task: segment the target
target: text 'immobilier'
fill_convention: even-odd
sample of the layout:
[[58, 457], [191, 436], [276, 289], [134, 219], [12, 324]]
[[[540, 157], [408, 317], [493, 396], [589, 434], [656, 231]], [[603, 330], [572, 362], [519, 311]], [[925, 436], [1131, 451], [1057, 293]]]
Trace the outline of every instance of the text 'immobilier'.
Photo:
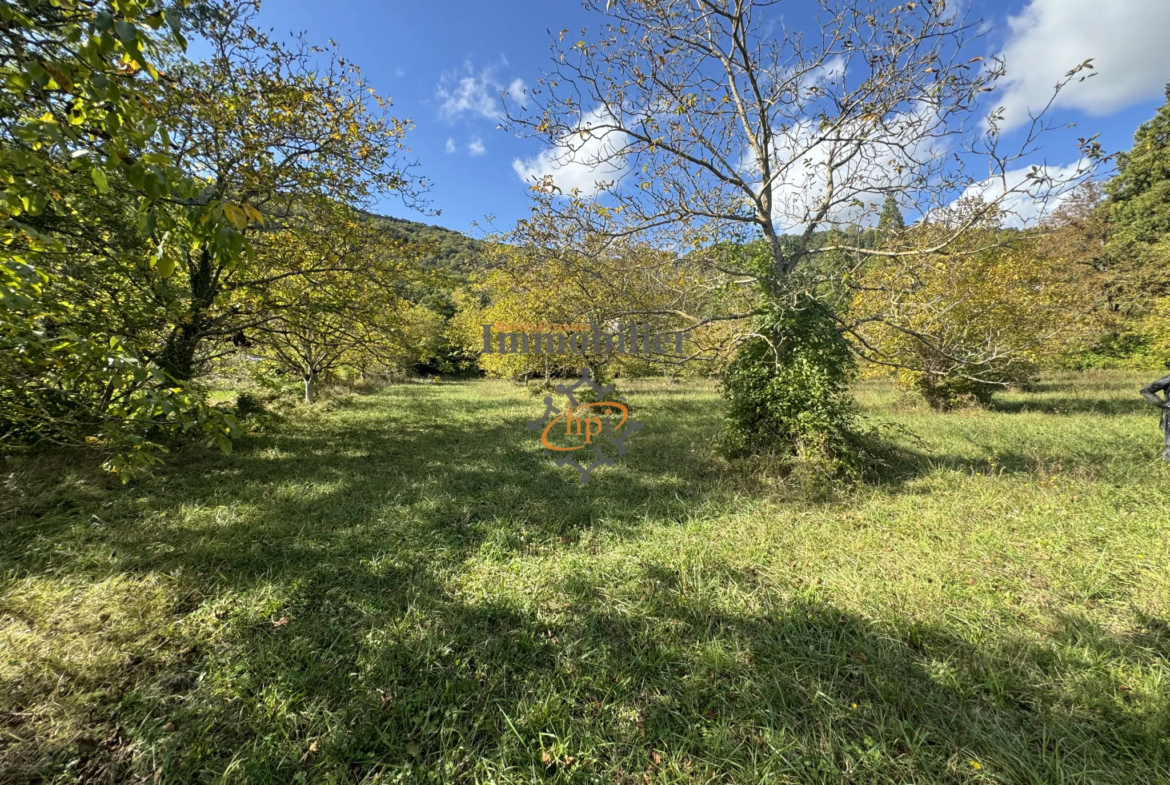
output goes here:
[[[599, 324], [551, 324], [542, 322], [537, 324], [483, 324], [483, 353], [522, 354], [667, 354], [672, 353], [683, 354], [683, 343], [690, 335], [690, 331], [653, 332], [648, 324], [626, 326], [620, 325], [615, 332], [603, 332]], [[506, 333], [500, 328], [511, 328]]]

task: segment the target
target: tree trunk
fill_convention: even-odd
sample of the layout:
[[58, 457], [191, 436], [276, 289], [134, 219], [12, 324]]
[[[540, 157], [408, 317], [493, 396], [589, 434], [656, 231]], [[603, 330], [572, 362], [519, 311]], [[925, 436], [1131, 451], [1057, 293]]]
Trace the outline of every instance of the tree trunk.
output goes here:
[[166, 344], [160, 357], [159, 362], [164, 371], [179, 381], [189, 381], [194, 374], [194, 360], [199, 341], [199, 323], [201, 319], [198, 313], [188, 315], [186, 324], [178, 325], [167, 338]]
[[311, 370], [303, 375], [305, 395], [304, 396], [304, 402], [310, 405], [313, 401], [313, 390], [315, 379], [315, 375]]
[[216, 294], [209, 250], [205, 248], [200, 251], [199, 262], [194, 266], [188, 265], [190, 280], [190, 302], [187, 314], [168, 336], [162, 352], [159, 357], [159, 363], [163, 370], [179, 381], [189, 381], [195, 373], [195, 357], [207, 323], [206, 314], [214, 302]]

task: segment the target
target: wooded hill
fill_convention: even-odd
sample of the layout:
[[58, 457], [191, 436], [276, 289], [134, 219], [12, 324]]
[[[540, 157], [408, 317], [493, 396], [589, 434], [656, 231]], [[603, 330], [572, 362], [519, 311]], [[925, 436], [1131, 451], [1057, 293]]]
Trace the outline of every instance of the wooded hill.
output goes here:
[[423, 264], [464, 276], [483, 266], [482, 253], [485, 243], [444, 227], [393, 217], [372, 214], [397, 238], [426, 248]]

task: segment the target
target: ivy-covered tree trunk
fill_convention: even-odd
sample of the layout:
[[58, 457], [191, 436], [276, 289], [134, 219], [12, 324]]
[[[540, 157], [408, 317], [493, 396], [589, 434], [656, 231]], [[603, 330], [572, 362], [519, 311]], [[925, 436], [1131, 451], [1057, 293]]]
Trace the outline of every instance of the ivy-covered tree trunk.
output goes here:
[[189, 381], [195, 374], [195, 361], [200, 343], [205, 337], [209, 323], [208, 314], [218, 294], [210, 251], [205, 246], [199, 253], [198, 261], [194, 264], [188, 264], [189, 278], [189, 301], [186, 313], [168, 336], [159, 360], [160, 366], [177, 381]]
[[820, 474], [831, 475], [854, 472], [857, 468], [856, 422], [855, 407], [847, 387], [856, 369], [854, 355], [826, 305], [807, 295], [802, 295], [794, 302], [770, 303], [754, 323], [756, 335], [743, 344], [723, 374], [723, 389], [728, 408], [728, 429], [725, 446], [731, 454], [769, 452], [799, 458], [816, 465]]

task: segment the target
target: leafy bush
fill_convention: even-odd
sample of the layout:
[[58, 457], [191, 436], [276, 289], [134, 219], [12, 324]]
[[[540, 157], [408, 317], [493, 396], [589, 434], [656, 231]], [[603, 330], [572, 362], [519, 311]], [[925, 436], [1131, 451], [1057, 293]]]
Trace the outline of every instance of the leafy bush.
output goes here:
[[527, 382], [525, 389], [528, 394], [535, 397], [539, 397], [555, 394], [555, 383], [550, 379], [534, 379]]
[[814, 474], [827, 477], [856, 474], [860, 464], [856, 413], [846, 387], [856, 369], [849, 345], [837, 329], [826, 306], [808, 297], [798, 298], [795, 307], [772, 306], [755, 324], [757, 335], [744, 343], [723, 374], [723, 391], [728, 404], [724, 448], [730, 455], [769, 454], [795, 459]]
[[236, 413], [238, 418], [250, 418], [262, 415], [266, 412], [266, 406], [259, 396], [249, 392], [242, 392], [237, 395], [236, 404]]
[[[907, 256], [871, 264], [858, 274], [857, 293], [849, 308], [860, 352], [875, 363], [867, 372], [886, 374], [891, 367], [901, 388], [918, 391], [934, 409], [944, 410], [965, 404], [987, 405], [995, 393], [1033, 381], [1039, 368], [1084, 343], [1097, 329], [1096, 319], [1088, 312], [1084, 294], [1089, 288], [1085, 264], [1075, 264], [1056, 249], [1049, 249], [1042, 238], [999, 227], [1000, 215], [988, 215], [983, 224], [953, 244], [948, 255], [923, 257]], [[920, 222], [890, 248], [902, 253], [941, 242], [952, 235], [956, 221], [972, 220], [967, 212], [982, 203], [958, 205], [953, 214], [941, 216], [938, 222]]]
[[959, 376], [953, 372], [934, 374], [926, 372], [916, 372], [906, 375], [914, 379], [911, 383], [934, 410], [946, 411], [969, 405], [986, 406], [990, 404], [995, 393], [1010, 387], [1027, 387], [1037, 378], [1038, 368], [1034, 363], [1019, 361], [990, 368], [978, 378]]

